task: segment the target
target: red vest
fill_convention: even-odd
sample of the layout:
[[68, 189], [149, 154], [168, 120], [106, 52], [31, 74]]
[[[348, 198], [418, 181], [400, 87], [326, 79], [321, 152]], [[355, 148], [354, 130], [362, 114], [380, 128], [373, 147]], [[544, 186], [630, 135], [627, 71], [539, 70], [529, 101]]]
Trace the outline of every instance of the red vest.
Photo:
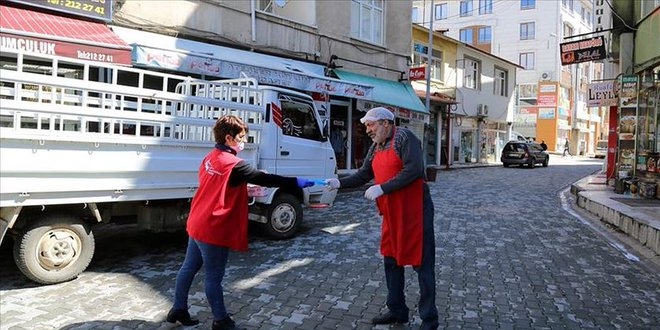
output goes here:
[[[383, 256], [393, 257], [396, 261], [397, 265], [402, 266], [408, 265], [417, 266], [421, 265], [422, 256], [423, 222], [423, 179], [419, 178], [401, 189], [383, 195], [376, 200], [379, 211], [383, 217], [381, 243], [380, 249]], [[374, 180], [375, 184], [383, 184], [398, 174], [403, 169], [403, 163], [394, 149], [394, 142], [395, 130], [389, 149], [376, 151], [372, 163], [372, 169], [374, 173]]]
[[229, 186], [229, 178], [233, 167], [242, 160], [231, 153], [219, 150], [214, 148], [203, 160], [199, 169], [199, 187], [193, 199], [189, 216], [187, 222], [187, 232], [191, 238], [209, 244], [226, 247], [238, 251], [248, 251], [248, 204], [247, 181], [235, 187]]

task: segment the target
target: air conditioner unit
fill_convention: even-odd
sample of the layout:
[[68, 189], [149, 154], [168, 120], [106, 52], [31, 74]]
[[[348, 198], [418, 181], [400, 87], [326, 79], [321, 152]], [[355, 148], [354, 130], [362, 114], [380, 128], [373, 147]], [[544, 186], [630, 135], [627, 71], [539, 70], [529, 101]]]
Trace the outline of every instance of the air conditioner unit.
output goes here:
[[477, 115], [480, 116], [487, 116], [488, 114], [488, 106], [483, 104], [479, 104], [477, 107]]
[[551, 80], [552, 78], [552, 72], [550, 71], [544, 71], [546, 72], [542, 72], [540, 78], [542, 80]]

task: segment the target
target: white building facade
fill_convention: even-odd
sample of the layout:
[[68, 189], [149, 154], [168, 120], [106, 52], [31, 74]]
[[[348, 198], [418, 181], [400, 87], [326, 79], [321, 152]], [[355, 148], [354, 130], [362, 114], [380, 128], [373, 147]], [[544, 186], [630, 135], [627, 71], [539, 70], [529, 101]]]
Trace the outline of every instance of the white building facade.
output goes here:
[[[504, 1], [486, 0], [462, 0], [458, 1], [438, 0], [413, 1], [412, 21], [428, 26], [432, 16], [435, 30], [447, 30], [445, 34], [477, 48], [520, 65], [524, 68], [518, 71], [517, 80], [518, 87], [515, 112], [512, 121], [513, 129], [528, 137], [545, 140], [552, 150], [558, 150], [568, 138], [573, 149], [585, 153], [592, 149], [598, 134], [597, 126], [603, 115], [596, 109], [587, 109], [586, 104], [586, 88], [589, 81], [602, 79], [593, 73], [603, 71], [595, 69], [597, 63], [589, 62], [563, 67], [560, 58], [560, 43], [592, 37], [594, 14], [593, 0], [563, 0], [551, 1], [529, 0]], [[551, 83], [556, 85], [554, 94], [539, 98], [539, 86]], [[540, 119], [544, 124], [536, 125]]]

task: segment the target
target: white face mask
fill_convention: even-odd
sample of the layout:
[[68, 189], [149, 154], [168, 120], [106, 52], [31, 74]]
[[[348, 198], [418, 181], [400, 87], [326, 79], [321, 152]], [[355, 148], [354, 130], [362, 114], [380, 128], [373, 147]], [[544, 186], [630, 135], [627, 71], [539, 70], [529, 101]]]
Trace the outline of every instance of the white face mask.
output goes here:
[[231, 146], [232, 149], [238, 153], [244, 149], [245, 145], [245, 143], [244, 142], [240, 142], [235, 146]]

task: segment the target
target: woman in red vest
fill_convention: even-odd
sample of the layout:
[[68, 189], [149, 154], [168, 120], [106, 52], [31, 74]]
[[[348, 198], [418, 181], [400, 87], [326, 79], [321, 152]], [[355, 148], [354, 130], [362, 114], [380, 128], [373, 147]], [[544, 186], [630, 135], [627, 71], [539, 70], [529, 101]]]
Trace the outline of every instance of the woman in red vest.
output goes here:
[[216, 143], [215, 148], [206, 155], [199, 168], [199, 187], [192, 201], [191, 208], [187, 222], [187, 229], [189, 240], [185, 258], [176, 278], [174, 304], [167, 317], [167, 321], [188, 326], [199, 324], [198, 320], [191, 318], [188, 309], [188, 293], [195, 275], [203, 265], [205, 274], [205, 292], [214, 316], [212, 330], [240, 330], [229, 316], [224, 304], [222, 281], [225, 271], [229, 250], [246, 251], [248, 247], [247, 241], [248, 231], [248, 201], [247, 182], [262, 186], [295, 189], [312, 186], [313, 182], [305, 179], [268, 174], [258, 170], [236, 155], [243, 149], [248, 129], [247, 125], [237, 116], [227, 115], [218, 119], [213, 129], [214, 136]]
[[407, 323], [409, 319], [409, 310], [405, 303], [404, 288], [404, 266], [412, 266], [417, 273], [420, 287], [419, 312], [422, 322], [420, 329], [428, 330], [437, 329], [439, 325], [437, 308], [435, 304], [435, 243], [433, 223], [434, 209], [428, 186], [425, 181], [425, 172], [421, 142], [409, 129], [394, 127], [394, 114], [384, 107], [377, 107], [368, 111], [361, 121], [366, 127], [366, 132], [373, 141], [363, 164], [354, 174], [339, 180], [334, 178], [325, 181], [331, 189], [359, 187], [374, 179], [375, 184], [365, 191], [365, 198], [376, 201], [379, 212], [382, 216], [382, 228], [380, 250], [384, 258], [384, 268], [388, 292], [386, 304], [389, 310], [371, 320], [373, 324]]

